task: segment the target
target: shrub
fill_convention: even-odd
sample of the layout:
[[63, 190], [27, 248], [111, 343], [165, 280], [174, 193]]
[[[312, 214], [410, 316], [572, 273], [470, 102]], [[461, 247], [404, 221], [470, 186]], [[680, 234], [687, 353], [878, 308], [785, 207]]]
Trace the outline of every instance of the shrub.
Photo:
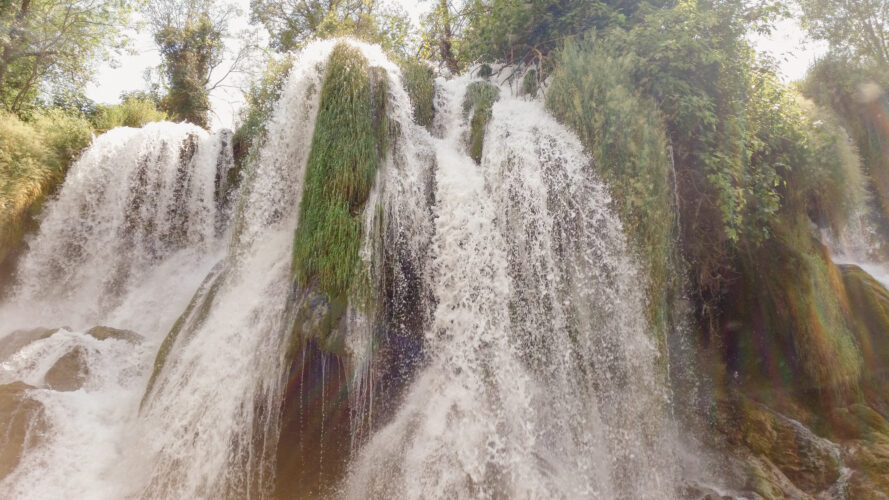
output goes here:
[[102, 133], [113, 128], [121, 126], [138, 128], [148, 123], [167, 120], [166, 113], [159, 111], [154, 103], [150, 100], [131, 97], [116, 105], [104, 105], [99, 107], [92, 121], [97, 132]]
[[46, 198], [54, 192], [64, 179], [67, 169], [93, 137], [89, 123], [85, 119], [55, 111], [39, 115], [31, 122], [25, 122], [11, 114], [0, 114], [0, 265], [19, 249], [26, 233], [36, 227], [35, 218]]

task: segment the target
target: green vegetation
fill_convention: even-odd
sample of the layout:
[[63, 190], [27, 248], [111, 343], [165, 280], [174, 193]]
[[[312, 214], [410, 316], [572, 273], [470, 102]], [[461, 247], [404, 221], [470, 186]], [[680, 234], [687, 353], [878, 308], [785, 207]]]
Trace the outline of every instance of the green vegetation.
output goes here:
[[25, 122], [12, 115], [4, 113], [0, 114], [0, 265], [18, 249], [26, 233], [36, 228], [36, 216], [47, 197], [56, 190], [63, 180], [67, 168], [76, 157], [81, 149], [91, 141], [92, 133], [89, 122], [82, 118], [71, 117], [59, 112], [49, 112], [38, 116], [30, 122]]
[[7, 0], [0, 3], [0, 25], [2, 33], [0, 37], [0, 109], [21, 116], [33, 115], [42, 102], [58, 103], [82, 100], [82, 93], [92, 74], [97, 61], [106, 60], [123, 44], [122, 28], [128, 24], [132, 3], [121, 0]]
[[600, 45], [589, 43], [582, 45], [570, 43], [556, 56], [555, 70], [547, 94], [547, 106], [555, 116], [575, 131], [594, 160], [597, 170], [609, 185], [618, 213], [641, 261], [646, 264], [649, 276], [650, 320], [664, 326], [671, 306], [667, 301], [676, 259], [674, 244], [676, 237], [675, 201], [672, 184], [671, 161], [663, 128], [653, 100], [634, 91], [631, 79], [631, 59], [610, 57]]
[[162, 58], [162, 70], [166, 94], [161, 100], [161, 107], [175, 120], [187, 121], [205, 128], [209, 127], [211, 73], [221, 62], [223, 54], [223, 38], [228, 12], [211, 0], [192, 0], [186, 2], [156, 1], [151, 4], [150, 14], [154, 31], [154, 37]]
[[295, 235], [293, 260], [296, 279], [304, 286], [313, 281], [332, 301], [345, 296], [351, 288], [357, 272], [358, 255], [363, 233], [360, 215], [374, 181], [386, 144], [387, 124], [385, 112], [387, 91], [385, 73], [371, 70], [361, 52], [345, 44], [338, 44], [333, 50], [329, 59], [305, 178], [305, 186], [300, 208], [300, 223]]
[[139, 128], [148, 123], [168, 120], [166, 113], [158, 110], [155, 103], [149, 100], [136, 97], [129, 97], [119, 104], [115, 105], [100, 105], [91, 120], [96, 133], [102, 133], [113, 128], [120, 126]]
[[272, 48], [280, 52], [287, 52], [301, 47], [310, 40], [329, 38], [340, 36], [349, 36], [373, 43], [377, 43], [390, 52], [403, 55], [407, 53], [410, 40], [410, 22], [406, 14], [401, 10], [385, 6], [376, 0], [318, 0], [310, 2], [294, 2], [287, 0], [253, 0], [251, 4], [251, 20], [264, 26], [270, 35]]
[[9, 275], [15, 257], [22, 249], [22, 243], [25, 235], [37, 229], [37, 218], [46, 199], [57, 191], [64, 179], [68, 169], [79, 156], [81, 151], [91, 142], [94, 135], [119, 126], [142, 127], [146, 122], [164, 120], [164, 115], [156, 110], [151, 103], [133, 98], [118, 105], [100, 106], [89, 119], [80, 114], [50, 109], [39, 112], [26, 121], [11, 114], [0, 112], [0, 277]]
[[467, 114], [472, 113], [470, 124], [469, 147], [469, 155], [478, 165], [481, 161], [486, 127], [492, 116], [492, 106], [499, 98], [499, 88], [489, 83], [482, 81], [472, 82], [467, 88], [462, 110]]
[[433, 70], [422, 62], [410, 60], [404, 60], [400, 65], [403, 83], [411, 100], [414, 120], [419, 124], [425, 127], [431, 126], [435, 111], [434, 107], [435, 87], [434, 80], [435, 76]]

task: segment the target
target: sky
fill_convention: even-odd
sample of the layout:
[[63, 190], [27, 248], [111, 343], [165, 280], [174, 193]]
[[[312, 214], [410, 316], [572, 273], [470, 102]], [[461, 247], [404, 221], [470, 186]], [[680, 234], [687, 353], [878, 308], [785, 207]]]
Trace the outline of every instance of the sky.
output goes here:
[[[160, 62], [160, 57], [149, 30], [143, 27], [131, 30], [132, 37], [131, 52], [117, 57], [116, 63], [104, 62], [98, 67], [96, 77], [86, 90], [87, 96], [100, 103], [118, 103], [121, 92], [147, 89], [147, 84], [144, 76], [147, 69], [157, 67]], [[803, 78], [809, 66], [828, 49], [825, 43], [808, 41], [797, 20], [790, 19], [779, 22], [772, 34], [767, 37], [750, 35], [753, 46], [777, 60], [780, 74], [785, 83]], [[229, 86], [217, 89], [211, 95], [211, 104], [213, 108], [212, 128], [233, 128], [243, 101], [238, 86], [247, 84], [250, 75], [234, 75], [225, 82]], [[422, 14], [432, 8], [431, 0], [383, 0], [403, 8], [417, 25]], [[243, 13], [232, 23], [231, 32], [237, 32], [248, 26], [249, 0], [234, 0]]]

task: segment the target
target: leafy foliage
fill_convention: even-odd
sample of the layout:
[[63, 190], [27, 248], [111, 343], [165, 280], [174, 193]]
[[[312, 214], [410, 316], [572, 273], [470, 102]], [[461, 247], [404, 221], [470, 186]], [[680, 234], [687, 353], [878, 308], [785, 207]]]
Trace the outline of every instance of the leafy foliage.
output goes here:
[[93, 139], [89, 122], [82, 118], [69, 116], [59, 112], [49, 112], [38, 116], [32, 122], [25, 122], [8, 113], [0, 113], [0, 265], [18, 248], [25, 234], [36, 226], [35, 217], [46, 198], [55, 191], [64, 179], [65, 172], [81, 151]]
[[889, 63], [889, 3], [881, 0], [797, 0], [803, 9], [803, 23], [814, 38], [827, 41], [835, 48], [873, 61], [885, 68]]
[[823, 120], [828, 123], [834, 121], [848, 132], [857, 147], [864, 171], [868, 178], [869, 188], [880, 211], [885, 225], [889, 218], [889, 158], [885, 153], [889, 148], [889, 139], [886, 112], [889, 107], [889, 97], [882, 90], [889, 81], [883, 77], [880, 71], [861, 61], [852, 61], [840, 54], [832, 53], [819, 60], [813, 67], [801, 87], [803, 92], [817, 104], [831, 111], [836, 118], [827, 117]]
[[81, 93], [92, 72], [96, 61], [108, 58], [113, 49], [121, 46], [124, 40], [120, 33], [130, 14], [130, 3], [122, 0], [7, 0], [0, 3], [0, 24], [3, 28], [0, 34], [0, 105], [4, 110], [21, 115], [34, 114], [41, 92], [46, 92], [54, 96], [68, 96]]
[[298, 227], [295, 234], [293, 262], [296, 279], [304, 286], [313, 280], [332, 301], [340, 300], [350, 289], [357, 272], [358, 255], [363, 232], [360, 215], [371, 188], [385, 148], [386, 122], [386, 74], [370, 69], [367, 61], [358, 50], [345, 44], [337, 44], [329, 58], [306, 174]]
[[227, 15], [218, 15], [213, 11], [218, 7], [213, 0], [193, 0], [175, 5], [170, 2], [160, 2], [153, 4], [151, 13], [155, 40], [160, 50], [163, 74], [167, 93], [161, 100], [161, 107], [175, 120], [187, 121], [206, 128], [209, 124], [210, 103], [209, 98], [210, 74], [221, 63], [223, 52], [223, 37]]
[[270, 35], [272, 48], [282, 53], [299, 48], [312, 39], [321, 39], [346, 35], [382, 45], [388, 51], [403, 55], [407, 53], [411, 31], [410, 22], [403, 10], [382, 6], [375, 0], [250, 0], [251, 22], [263, 25]]

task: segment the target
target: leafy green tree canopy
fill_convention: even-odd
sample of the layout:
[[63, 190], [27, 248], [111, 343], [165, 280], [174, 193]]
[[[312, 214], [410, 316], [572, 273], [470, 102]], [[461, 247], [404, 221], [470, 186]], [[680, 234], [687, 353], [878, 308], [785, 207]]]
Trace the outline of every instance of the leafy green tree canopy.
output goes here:
[[857, 56], [872, 60], [883, 66], [889, 65], [889, 3], [884, 0], [798, 0], [804, 12], [803, 24], [814, 38], [828, 41], [835, 48], [844, 50]]
[[211, 81], [213, 72], [223, 61], [225, 35], [229, 19], [237, 12], [233, 7], [220, 5], [214, 0], [192, 0], [181, 2], [171, 0], [153, 1], [149, 9], [155, 39], [162, 57], [162, 76], [167, 92], [160, 102], [161, 108], [176, 120], [187, 121], [206, 128], [209, 124], [210, 101], [209, 92], [218, 84]]
[[112, 51], [123, 46], [125, 39], [121, 32], [129, 17], [133, 3], [125, 0], [0, 0], [0, 106], [6, 111], [21, 115], [30, 113], [37, 105], [41, 94], [48, 94], [51, 102], [58, 95], [80, 94], [93, 73], [95, 62], [110, 57]]
[[381, 44], [383, 48], [401, 55], [406, 54], [410, 41], [410, 22], [407, 16], [402, 10], [384, 7], [376, 0], [251, 0], [251, 21], [265, 27], [269, 34], [272, 48], [281, 52], [297, 49], [310, 40], [346, 35]]

